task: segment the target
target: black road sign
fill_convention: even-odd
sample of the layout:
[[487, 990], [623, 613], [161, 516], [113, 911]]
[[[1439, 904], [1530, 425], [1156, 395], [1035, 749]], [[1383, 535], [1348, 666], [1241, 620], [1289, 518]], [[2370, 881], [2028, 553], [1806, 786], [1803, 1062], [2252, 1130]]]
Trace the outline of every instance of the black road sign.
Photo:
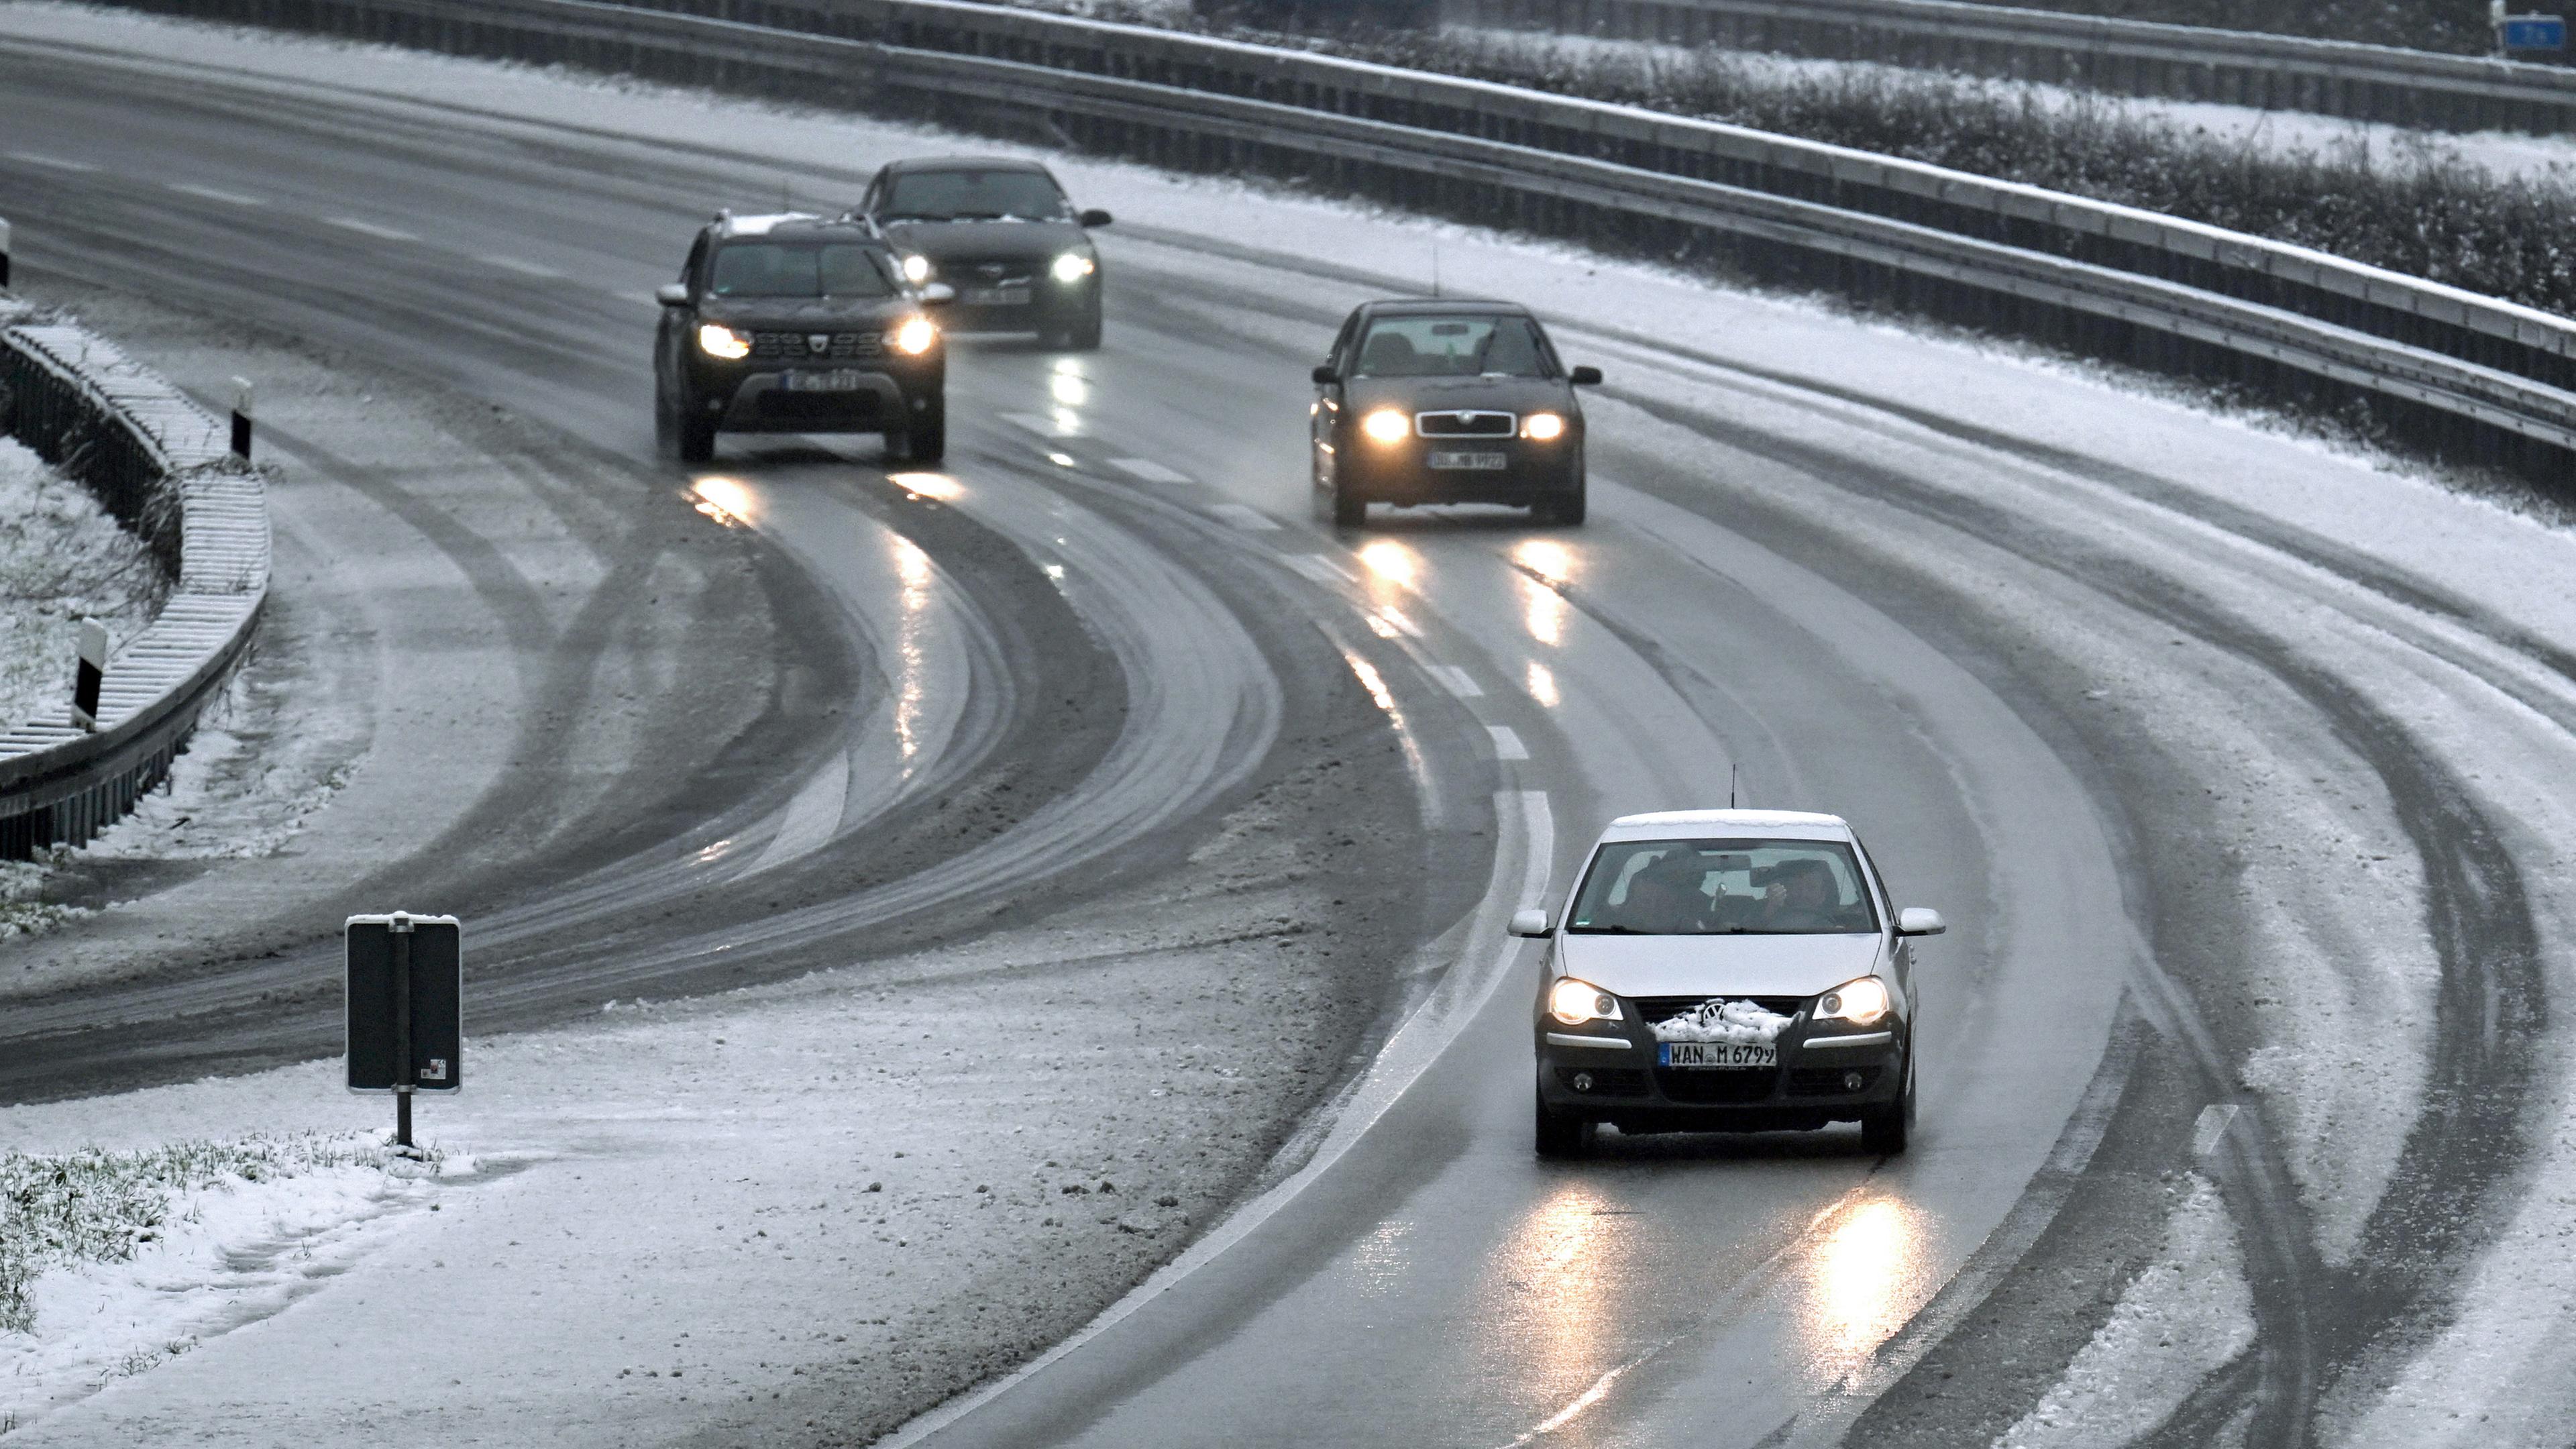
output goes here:
[[346, 1063], [348, 1089], [360, 1093], [455, 1092], [461, 1088], [461, 927], [456, 917], [398, 914], [350, 916], [346, 923], [347, 1036]]

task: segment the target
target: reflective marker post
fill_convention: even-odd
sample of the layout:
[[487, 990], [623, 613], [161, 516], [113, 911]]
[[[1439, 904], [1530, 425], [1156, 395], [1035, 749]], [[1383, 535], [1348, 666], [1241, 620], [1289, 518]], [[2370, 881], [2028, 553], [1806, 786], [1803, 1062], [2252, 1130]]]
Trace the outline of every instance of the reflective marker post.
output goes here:
[[396, 914], [351, 916], [346, 924], [347, 1034], [347, 1089], [361, 1094], [388, 1093], [397, 1098], [395, 1146], [412, 1148], [412, 1096], [420, 1091], [453, 1093], [461, 1089], [461, 925], [455, 917]]
[[9, 286], [11, 229], [6, 219], [0, 219], [0, 289]]
[[101, 700], [104, 672], [108, 657], [109, 637], [106, 628], [96, 620], [83, 619], [79, 625], [74, 699], [71, 710], [73, 722], [86, 731], [95, 731], [98, 723], [96, 715]]
[[246, 463], [251, 459], [255, 385], [248, 379], [236, 376], [231, 379], [233, 390], [231, 412], [231, 452]]

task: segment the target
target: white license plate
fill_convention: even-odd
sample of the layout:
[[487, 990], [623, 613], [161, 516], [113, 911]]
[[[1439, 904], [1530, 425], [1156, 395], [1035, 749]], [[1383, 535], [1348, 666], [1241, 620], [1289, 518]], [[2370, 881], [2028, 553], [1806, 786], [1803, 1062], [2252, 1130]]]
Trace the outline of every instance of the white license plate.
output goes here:
[[1482, 451], [1433, 451], [1428, 456], [1428, 467], [1438, 470], [1501, 470], [1507, 467], [1507, 457], [1503, 453]]
[[1777, 1066], [1777, 1047], [1772, 1044], [1749, 1044], [1669, 1042], [1658, 1044], [1658, 1065], [1670, 1067], [1739, 1069], [1771, 1068]]
[[1026, 305], [1032, 301], [1032, 291], [1026, 287], [1000, 287], [996, 288], [970, 288], [962, 291], [959, 301], [971, 306]]
[[858, 369], [834, 369], [830, 370], [792, 370], [784, 373], [782, 387], [788, 392], [850, 392], [862, 390], [864, 374]]

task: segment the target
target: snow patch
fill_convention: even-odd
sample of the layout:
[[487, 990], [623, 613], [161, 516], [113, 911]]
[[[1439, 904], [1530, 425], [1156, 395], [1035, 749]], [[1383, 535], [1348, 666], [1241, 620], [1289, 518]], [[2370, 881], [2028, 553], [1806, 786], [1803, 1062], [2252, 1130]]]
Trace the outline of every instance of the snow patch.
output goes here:
[[0, 437], [0, 726], [21, 723], [70, 702], [78, 624], [85, 617], [105, 623], [114, 649], [148, 626], [167, 585], [141, 542], [123, 529], [86, 488], [57, 472], [15, 439]]
[[1750, 1001], [1707, 1000], [1692, 1010], [1652, 1025], [1658, 1041], [1756, 1045], [1771, 1044], [1796, 1018], [1774, 1013]]

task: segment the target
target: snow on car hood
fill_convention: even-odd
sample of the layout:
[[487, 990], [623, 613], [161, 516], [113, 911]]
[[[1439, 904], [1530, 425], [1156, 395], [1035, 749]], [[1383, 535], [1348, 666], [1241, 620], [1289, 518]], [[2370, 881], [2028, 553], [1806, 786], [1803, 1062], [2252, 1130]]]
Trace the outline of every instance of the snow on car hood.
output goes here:
[[1561, 970], [1621, 996], [1807, 996], [1821, 993], [1872, 970], [1880, 956], [1882, 939], [1878, 934], [1642, 936], [1566, 932], [1558, 936], [1558, 960]]

